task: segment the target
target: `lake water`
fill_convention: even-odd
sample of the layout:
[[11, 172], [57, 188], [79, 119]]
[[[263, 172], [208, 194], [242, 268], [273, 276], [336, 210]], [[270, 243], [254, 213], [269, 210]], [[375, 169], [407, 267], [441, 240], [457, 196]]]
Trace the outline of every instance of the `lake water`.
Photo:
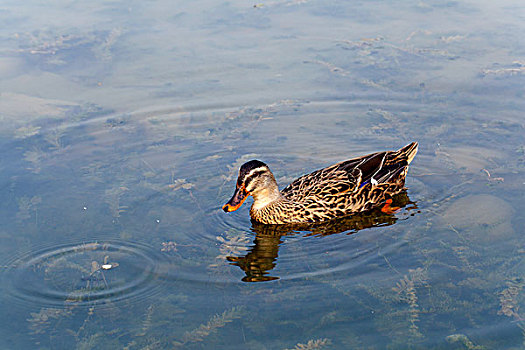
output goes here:
[[[521, 349], [525, 347], [525, 129], [525, 6], [517, 1], [380, 1], [358, 2], [299, 0], [251, 1], [56, 1], [47, 2], [6, 0], [0, 6], [0, 280], [0, 349], [428, 349]], [[402, 209], [394, 215], [373, 212], [300, 230], [250, 223], [250, 198], [240, 210], [226, 215], [220, 208], [232, 195], [239, 166], [249, 159], [261, 159], [272, 168], [282, 188], [300, 175], [352, 157], [403, 146], [412, 141], [420, 142], [419, 152], [411, 166], [406, 184], [408, 190], [395, 199]]]

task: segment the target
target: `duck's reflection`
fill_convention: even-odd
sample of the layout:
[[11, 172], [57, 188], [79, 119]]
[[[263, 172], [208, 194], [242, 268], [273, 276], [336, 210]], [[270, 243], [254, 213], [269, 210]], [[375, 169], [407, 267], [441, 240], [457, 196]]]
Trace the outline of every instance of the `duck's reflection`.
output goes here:
[[[252, 230], [255, 234], [254, 244], [245, 256], [236, 257], [228, 256], [227, 259], [233, 265], [237, 265], [245, 272], [246, 276], [241, 279], [245, 282], [256, 282], [269, 281], [279, 279], [277, 276], [270, 276], [269, 271], [275, 267], [278, 254], [279, 246], [282, 242], [281, 237], [290, 234], [304, 233], [308, 236], [313, 235], [320, 235], [324, 236], [339, 233], [344, 233], [349, 235], [361, 230], [374, 227], [394, 225], [398, 219], [395, 214], [387, 214], [378, 209], [343, 218], [321, 223], [311, 224], [279, 225], [268, 225], [252, 221]], [[406, 192], [402, 192], [394, 197], [392, 205], [403, 208], [408, 211], [417, 209], [416, 203], [410, 200]]]

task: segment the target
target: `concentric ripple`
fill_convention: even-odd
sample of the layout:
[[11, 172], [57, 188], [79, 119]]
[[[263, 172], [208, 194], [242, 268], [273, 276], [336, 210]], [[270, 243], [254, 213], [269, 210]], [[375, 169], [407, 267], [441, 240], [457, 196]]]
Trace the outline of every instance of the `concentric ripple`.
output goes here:
[[55, 307], [73, 305], [91, 305], [132, 299], [141, 299], [158, 292], [161, 286], [158, 278], [159, 256], [145, 245], [134, 243], [114, 241], [55, 246], [25, 255], [10, 264], [7, 272], [8, 278], [7, 292], [16, 300], [23, 303], [51, 306]]

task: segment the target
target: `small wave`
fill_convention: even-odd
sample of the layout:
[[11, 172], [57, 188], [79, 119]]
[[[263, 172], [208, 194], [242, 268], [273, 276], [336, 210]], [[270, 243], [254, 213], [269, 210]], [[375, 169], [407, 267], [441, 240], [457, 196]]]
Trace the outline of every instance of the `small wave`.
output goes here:
[[158, 268], [161, 256], [143, 244], [117, 241], [96, 242], [62, 245], [31, 252], [11, 262], [6, 272], [8, 281], [7, 292], [15, 301], [25, 304], [35, 304], [39, 306], [64, 307], [73, 305], [78, 306], [87, 306], [133, 299], [141, 299], [158, 292], [162, 284], [158, 280]]

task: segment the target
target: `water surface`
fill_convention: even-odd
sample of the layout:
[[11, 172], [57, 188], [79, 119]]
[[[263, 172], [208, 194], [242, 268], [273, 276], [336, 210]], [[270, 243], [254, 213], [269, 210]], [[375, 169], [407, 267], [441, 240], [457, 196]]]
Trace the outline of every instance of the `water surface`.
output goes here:
[[[525, 346], [524, 299], [524, 213], [525, 8], [515, 2], [414, 1], [350, 3], [290, 0], [262, 2], [183, 2], [55, 1], [45, 6], [33, 1], [5, 1], [0, 7], [0, 38], [0, 276], [0, 347], [8, 349], [173, 348], [247, 349], [388, 348], [517, 349]], [[220, 208], [232, 195], [239, 166], [251, 159], [260, 159], [270, 166], [282, 188], [300, 175], [354, 156], [403, 146], [417, 140], [421, 148], [410, 169], [406, 184], [409, 189], [395, 200], [403, 208], [392, 216], [376, 211], [322, 225], [298, 229], [253, 224], [249, 218], [249, 201], [238, 211], [226, 215]]]

